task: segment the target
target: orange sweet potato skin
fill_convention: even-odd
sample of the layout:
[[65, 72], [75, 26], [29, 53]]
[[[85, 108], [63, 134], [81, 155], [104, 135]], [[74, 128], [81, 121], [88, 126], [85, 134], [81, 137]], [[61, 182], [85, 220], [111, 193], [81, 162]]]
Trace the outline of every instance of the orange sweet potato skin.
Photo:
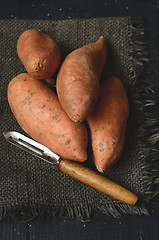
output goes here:
[[92, 110], [94, 106], [97, 101], [99, 94], [99, 85], [100, 77], [102, 73], [106, 60], [107, 51], [106, 48], [106, 44], [104, 38], [100, 37], [98, 41], [82, 47], [76, 50], [71, 53], [65, 58], [63, 63], [59, 71], [56, 84], [58, 97], [61, 104], [63, 108], [71, 119], [75, 122], [80, 122], [86, 119], [86, 117], [91, 110]]
[[99, 100], [91, 114], [87, 117], [87, 121], [90, 128], [91, 137], [93, 154], [94, 162], [97, 168], [100, 172], [104, 172], [107, 169], [114, 165], [120, 157], [124, 149], [126, 126], [129, 113], [129, 104], [126, 92], [122, 82], [116, 77], [112, 77], [105, 80], [101, 86]]
[[8, 88], [8, 101], [12, 111], [15, 117], [20, 125], [24, 131], [34, 139], [42, 144], [63, 158], [70, 159], [77, 161], [85, 161], [87, 158], [86, 147], [87, 149], [87, 132], [85, 127], [83, 123], [77, 124], [70, 120], [67, 115], [62, 108], [56, 95], [43, 81], [36, 79], [32, 77], [29, 74], [25, 73], [17, 76], [9, 83]]
[[47, 34], [43, 33], [41, 30], [37, 30], [29, 29], [22, 33], [17, 42], [17, 52], [19, 57], [21, 61], [24, 65], [28, 73], [34, 77], [39, 79], [43, 79], [50, 78], [57, 70], [59, 66], [61, 58], [61, 55], [60, 50], [58, 46], [54, 40], [50, 38]]

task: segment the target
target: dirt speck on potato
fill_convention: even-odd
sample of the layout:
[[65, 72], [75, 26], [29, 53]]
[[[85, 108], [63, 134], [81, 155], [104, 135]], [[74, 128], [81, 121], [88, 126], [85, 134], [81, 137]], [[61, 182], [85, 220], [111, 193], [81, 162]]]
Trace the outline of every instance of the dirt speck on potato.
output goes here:
[[31, 92], [30, 96], [31, 95], [32, 96], [36, 94], [36, 92], [35, 91]]
[[49, 108], [49, 111], [57, 111], [57, 109], [55, 108]]
[[29, 105], [33, 102], [31, 102], [31, 98], [32, 97], [28, 96], [23, 100], [23, 104], [25, 105]]
[[72, 139], [68, 139], [65, 144], [68, 145], [66, 144], [70, 144], [71, 140]]
[[60, 116], [58, 115], [54, 115], [52, 118], [56, 120], [58, 121], [56, 122], [60, 121]]
[[98, 150], [101, 152], [104, 151], [105, 147], [105, 143], [103, 142], [99, 142], [98, 146]]
[[115, 145], [117, 143], [118, 139], [117, 135], [116, 137], [115, 135], [112, 139], [112, 145]]
[[46, 104], [45, 104], [41, 107], [44, 108], [46, 107]]

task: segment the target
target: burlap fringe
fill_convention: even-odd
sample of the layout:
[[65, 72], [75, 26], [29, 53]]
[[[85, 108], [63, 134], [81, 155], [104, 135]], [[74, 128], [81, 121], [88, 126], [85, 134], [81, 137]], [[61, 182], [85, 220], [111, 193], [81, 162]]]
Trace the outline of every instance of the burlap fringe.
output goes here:
[[[137, 133], [137, 137], [140, 138], [142, 147], [145, 152], [145, 156], [146, 166], [144, 164], [143, 168], [145, 183], [150, 190], [145, 193], [146, 199], [152, 200], [158, 193], [159, 195], [159, 190], [154, 190], [154, 186], [159, 183], [159, 169], [154, 164], [155, 161], [159, 159], [159, 151], [157, 147], [159, 140], [159, 132], [158, 119], [155, 115], [154, 107], [156, 106], [156, 97], [154, 87], [148, 80], [145, 80], [146, 76], [151, 72], [147, 67], [149, 60], [146, 45], [144, 41], [144, 37], [143, 20], [135, 18], [136, 19], [129, 18], [129, 22], [131, 27], [129, 33], [132, 40], [131, 45], [129, 51], [129, 57], [131, 76], [131, 82], [130, 86], [127, 86], [130, 93], [135, 107], [139, 114], [137, 120], [138, 124]], [[46, 216], [55, 217], [72, 218], [77, 219], [81, 221], [90, 221], [92, 215], [93, 209], [97, 211], [103, 212], [104, 214], [116, 217], [120, 217], [122, 213], [136, 215], [136, 214], [141, 215], [141, 214], [148, 215], [150, 214], [147, 205], [144, 201], [139, 201], [136, 206], [130, 206], [123, 203], [119, 203], [118, 206], [113, 206], [107, 207], [99, 205], [100, 206], [89, 206], [83, 205], [77, 206], [53, 207], [53, 206], [48, 209], [48, 207], [41, 206], [33, 206], [26, 208], [26, 212], [24, 206], [19, 206], [19, 212], [17, 211], [18, 214], [16, 215], [21, 222], [24, 216], [24, 221], [28, 221], [35, 217], [39, 217]], [[3, 213], [0, 217], [1, 218], [6, 215], [6, 210], [3, 206]], [[152, 114], [151, 108], [154, 112]], [[24, 211], [20, 212], [22, 208]], [[2, 210], [2, 205], [0, 207]], [[13, 215], [15, 216], [15, 212]]]
[[[140, 18], [134, 22], [131, 18], [130, 20], [132, 23], [132, 41], [133, 39], [132, 45], [134, 52], [134, 57], [133, 61], [134, 67], [136, 74], [135, 88], [135, 103], [139, 118], [138, 120], [139, 124], [138, 131], [138, 135], [141, 140], [141, 144], [145, 152], [145, 160], [146, 164], [144, 173], [145, 175], [145, 182], [147, 185], [147, 189], [150, 189], [150, 191], [145, 192], [146, 198], [150, 200], [154, 198], [159, 192], [159, 191], [155, 189], [157, 183], [159, 183], [159, 167], [155, 163], [159, 158], [159, 149], [158, 151], [159, 143], [159, 121], [158, 117], [156, 113], [158, 108], [157, 104], [159, 101], [157, 94], [155, 92], [155, 87], [152, 82], [148, 81], [148, 76], [151, 72], [149, 68], [147, 63], [149, 62], [148, 53], [146, 49], [146, 45], [143, 40], [144, 36], [143, 23]], [[143, 112], [143, 114], [140, 113]]]

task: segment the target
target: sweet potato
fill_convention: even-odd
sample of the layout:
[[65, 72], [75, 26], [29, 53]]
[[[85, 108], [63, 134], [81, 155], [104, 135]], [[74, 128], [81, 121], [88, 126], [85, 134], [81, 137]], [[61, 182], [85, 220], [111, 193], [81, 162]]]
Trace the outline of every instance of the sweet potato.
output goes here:
[[39, 142], [63, 158], [70, 159], [77, 161], [85, 161], [87, 158], [87, 154], [86, 150], [87, 146], [87, 131], [83, 123], [77, 124], [70, 120], [67, 115], [62, 108], [56, 95], [42, 80], [35, 79], [28, 74], [24, 73], [19, 75], [12, 80], [9, 84], [8, 89], [8, 101], [12, 111], [15, 117], [22, 128], [26, 133]]
[[80, 122], [86, 119], [86, 117], [91, 110], [92, 110], [94, 106], [97, 101], [99, 94], [99, 83], [100, 79], [106, 60], [106, 44], [104, 38], [100, 37], [98, 41], [82, 47], [73, 51], [65, 58], [63, 63], [59, 71], [56, 84], [58, 97], [61, 104], [63, 108], [71, 119], [75, 122]]
[[128, 117], [129, 113], [129, 104], [126, 92], [122, 82], [116, 77], [112, 77], [105, 80], [101, 86], [99, 101], [92, 112], [87, 118], [88, 125], [89, 125], [92, 144], [93, 158], [97, 169], [101, 172], [103, 172], [107, 169], [114, 165], [120, 157], [123, 151], [124, 147], [126, 127]]
[[37, 30], [29, 29], [22, 33], [17, 42], [17, 52], [19, 57], [21, 61], [24, 65], [28, 73], [34, 77], [39, 79], [43, 79], [50, 78], [57, 70], [59, 66], [61, 58], [61, 55], [60, 50], [58, 46], [54, 40], [50, 38], [47, 34], [43, 33], [41, 30]]

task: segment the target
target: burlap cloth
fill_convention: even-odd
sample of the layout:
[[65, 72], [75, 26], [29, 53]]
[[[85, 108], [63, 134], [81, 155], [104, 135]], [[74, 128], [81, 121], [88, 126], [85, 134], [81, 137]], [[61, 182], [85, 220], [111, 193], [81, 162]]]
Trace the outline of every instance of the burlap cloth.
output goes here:
[[[148, 214], [145, 203], [153, 198], [154, 194], [153, 187], [153, 170], [150, 162], [156, 157], [155, 141], [155, 134], [150, 129], [156, 121], [155, 116], [151, 114], [151, 105], [155, 105], [151, 97], [154, 93], [149, 84], [144, 80], [143, 75], [145, 67], [146, 57], [146, 49], [143, 40], [143, 30], [139, 18], [136, 22], [129, 17], [121, 17], [119, 18], [105, 18], [81, 20], [62, 20], [58, 21], [26, 20], [0, 20], [0, 89], [1, 93], [0, 98], [0, 122], [1, 126], [0, 137], [0, 214], [2, 218], [6, 213], [11, 214], [22, 214], [32, 216], [42, 215], [74, 217], [80, 219], [89, 219], [94, 208], [117, 217], [120, 213], [137, 214]], [[104, 75], [110, 76], [115, 75], [121, 78], [126, 87], [130, 103], [130, 116], [127, 129], [127, 134], [125, 150], [119, 162], [111, 169], [105, 173], [106, 176], [134, 192], [141, 198], [136, 206], [129, 206], [102, 193], [64, 174], [55, 166], [49, 164], [9, 144], [4, 138], [3, 131], [17, 131], [24, 133], [16, 121], [9, 107], [7, 100], [7, 86], [10, 80], [18, 74], [26, 71], [18, 58], [16, 51], [16, 43], [18, 38], [22, 32], [30, 28], [41, 29], [50, 35], [59, 44], [63, 57], [75, 49], [86, 44], [96, 41], [101, 35], [106, 38], [108, 47], [108, 60]], [[85, 165], [95, 170], [91, 156], [90, 156]]]

